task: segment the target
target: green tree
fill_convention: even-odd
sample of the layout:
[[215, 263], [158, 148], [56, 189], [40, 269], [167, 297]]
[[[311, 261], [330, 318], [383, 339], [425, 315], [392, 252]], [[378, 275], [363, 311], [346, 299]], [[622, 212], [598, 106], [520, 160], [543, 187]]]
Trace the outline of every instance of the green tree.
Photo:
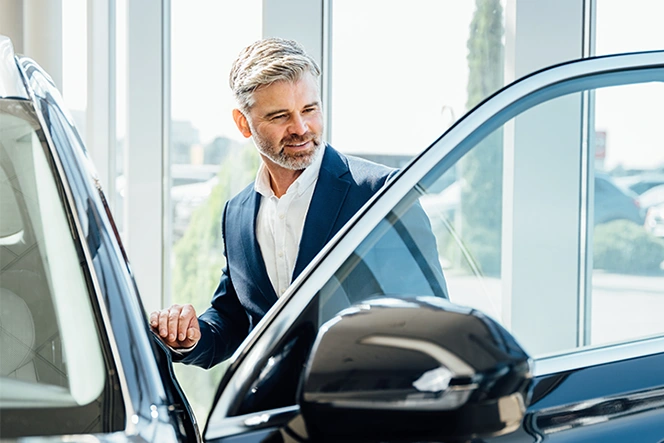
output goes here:
[[[173, 301], [180, 304], [191, 303], [195, 308], [197, 313], [203, 312], [209, 305], [225, 262], [221, 232], [221, 218], [225, 202], [253, 180], [261, 160], [251, 142], [244, 147], [230, 154], [224, 161], [218, 174], [219, 181], [206, 202], [194, 211], [189, 224], [183, 236], [173, 247], [174, 261], [172, 280]], [[178, 379], [190, 402], [199, 421], [203, 422], [208, 415], [216, 389], [226, 366], [221, 364], [207, 371], [197, 367], [176, 364], [175, 369]]]
[[[484, 274], [500, 275], [501, 249], [503, 137], [501, 129], [492, 133], [469, 152], [460, 163], [462, 215], [461, 229], [463, 237]], [[476, 8], [470, 27], [470, 33], [467, 45], [468, 51], [467, 57], [469, 72], [467, 91], [467, 109], [469, 110], [503, 86], [504, 47], [503, 42], [503, 12], [500, 0], [476, 0]]]

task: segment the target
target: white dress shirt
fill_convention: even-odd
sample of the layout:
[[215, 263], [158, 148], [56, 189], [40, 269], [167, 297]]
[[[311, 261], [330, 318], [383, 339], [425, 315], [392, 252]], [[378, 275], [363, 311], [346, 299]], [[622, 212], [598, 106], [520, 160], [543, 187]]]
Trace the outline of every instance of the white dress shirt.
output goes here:
[[256, 222], [256, 235], [269, 278], [278, 297], [284, 293], [290, 284], [296, 261], [305, 220], [321, 166], [324, 148], [320, 147], [311, 165], [304, 170], [281, 198], [277, 198], [271, 187], [269, 172], [263, 162], [259, 168], [254, 186], [255, 190], [262, 196]]
[[[322, 162], [324, 148], [320, 147], [311, 165], [306, 168], [281, 198], [277, 198], [271, 187], [269, 173], [264, 163], [260, 165], [255, 182], [254, 189], [262, 196], [256, 223], [256, 236], [266, 267], [268, 275], [277, 296], [281, 296], [290, 284], [292, 275], [297, 258], [304, 223], [315, 187]], [[184, 355], [192, 351], [197, 346], [198, 342], [189, 348], [174, 348], [167, 345], [175, 354]]]

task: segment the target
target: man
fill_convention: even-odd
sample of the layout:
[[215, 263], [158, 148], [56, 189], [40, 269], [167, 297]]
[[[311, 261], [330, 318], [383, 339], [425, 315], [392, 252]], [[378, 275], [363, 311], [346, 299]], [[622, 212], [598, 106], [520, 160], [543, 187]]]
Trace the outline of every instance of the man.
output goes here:
[[289, 285], [333, 236], [387, 181], [395, 170], [363, 160], [345, 156], [322, 142], [323, 116], [317, 79], [320, 74], [318, 66], [296, 42], [279, 39], [265, 39], [252, 44], [241, 52], [230, 73], [230, 85], [239, 106], [232, 111], [235, 124], [245, 137], [252, 137], [262, 159], [256, 180], [227, 203], [223, 212], [222, 231], [227, 262], [209, 308], [198, 319], [192, 305], [176, 306], [150, 314], [150, 323], [165, 343], [173, 349], [175, 360], [208, 368], [228, 358]]

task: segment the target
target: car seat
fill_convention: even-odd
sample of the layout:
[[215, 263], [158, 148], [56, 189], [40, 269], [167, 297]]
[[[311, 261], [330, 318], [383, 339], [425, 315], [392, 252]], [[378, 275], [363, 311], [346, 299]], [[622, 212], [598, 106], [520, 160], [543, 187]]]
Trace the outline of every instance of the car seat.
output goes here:
[[23, 299], [7, 288], [0, 287], [0, 376], [14, 378], [26, 381], [37, 381], [36, 373], [33, 360], [33, 349], [35, 341], [35, 328], [32, 313]]

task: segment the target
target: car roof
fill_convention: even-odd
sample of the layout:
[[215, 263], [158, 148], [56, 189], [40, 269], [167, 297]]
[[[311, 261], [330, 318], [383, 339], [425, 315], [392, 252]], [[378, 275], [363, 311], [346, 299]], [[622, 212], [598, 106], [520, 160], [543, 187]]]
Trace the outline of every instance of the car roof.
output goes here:
[[14, 50], [11, 41], [8, 37], [0, 35], [0, 98], [11, 98], [30, 99], [24, 84], [16, 62]]
[[664, 184], [660, 184], [646, 191], [640, 196], [639, 201], [644, 207], [656, 206], [657, 205], [664, 204]]
[[664, 181], [664, 173], [659, 172], [655, 171], [649, 171], [641, 173], [626, 176], [616, 177], [616, 180], [630, 185], [635, 183], [649, 181]]

